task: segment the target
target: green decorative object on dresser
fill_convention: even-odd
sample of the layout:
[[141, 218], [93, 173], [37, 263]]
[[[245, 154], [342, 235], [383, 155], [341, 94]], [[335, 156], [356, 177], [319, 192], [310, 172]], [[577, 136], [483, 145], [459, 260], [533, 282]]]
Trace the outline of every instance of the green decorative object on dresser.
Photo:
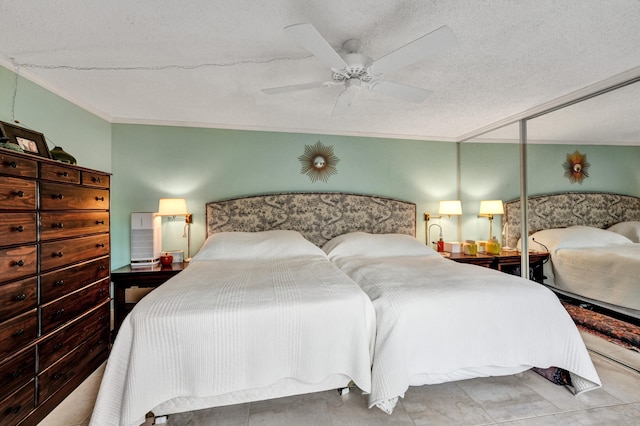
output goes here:
[[64, 151], [62, 147], [56, 146], [50, 152], [52, 158], [58, 161], [74, 165], [78, 165], [76, 159], [72, 155], [65, 151]]

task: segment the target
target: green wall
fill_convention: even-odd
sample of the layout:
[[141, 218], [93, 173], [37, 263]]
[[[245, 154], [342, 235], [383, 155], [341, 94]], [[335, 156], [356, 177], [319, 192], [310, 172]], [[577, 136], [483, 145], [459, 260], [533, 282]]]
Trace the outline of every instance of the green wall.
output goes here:
[[[461, 225], [462, 239], [487, 240], [489, 236], [489, 222], [486, 217], [478, 218], [480, 200], [500, 199], [506, 201], [520, 197], [520, 161], [519, 144], [463, 143], [460, 148], [461, 170], [461, 199], [463, 210], [463, 215], [460, 219]], [[493, 223], [493, 235], [501, 240], [502, 216], [495, 216]]]
[[[204, 206], [207, 201], [268, 192], [295, 191], [338, 191], [374, 194], [407, 200], [417, 203], [417, 237], [423, 241], [425, 231], [423, 211], [436, 215], [440, 199], [457, 199], [457, 143], [408, 140], [158, 126], [112, 124], [23, 78], [19, 78], [15, 115], [22, 125], [44, 133], [52, 141], [49, 146], [59, 145], [76, 157], [79, 165], [112, 172], [112, 268], [129, 263], [130, 212], [156, 211], [159, 197], [184, 197], [194, 216], [192, 231], [192, 254], [198, 251], [205, 237]], [[530, 194], [566, 191], [594, 191], [605, 190], [640, 196], [640, 147], [593, 146], [589, 145], [528, 145]], [[488, 219], [477, 217], [480, 199], [509, 199], [519, 198], [519, 146], [515, 144], [465, 143], [459, 146], [462, 217], [434, 219], [429, 223], [442, 225], [445, 240], [458, 240], [458, 222], [462, 239], [487, 239], [489, 231]], [[338, 174], [330, 177], [328, 182], [312, 182], [300, 172], [301, 165], [298, 159], [306, 146], [319, 141], [332, 148], [340, 161], [337, 165]], [[570, 184], [563, 174], [562, 162], [576, 149], [588, 156], [590, 177], [581, 184]], [[0, 66], [0, 121], [11, 121], [11, 102], [14, 86], [14, 73]], [[163, 228], [164, 249], [186, 249], [186, 239], [182, 238], [183, 223], [164, 220]], [[501, 217], [495, 217], [494, 234], [500, 235]], [[432, 227], [432, 236], [439, 231]]]
[[[48, 144], [49, 149], [59, 146], [74, 156], [80, 166], [96, 169], [109, 172], [112, 166], [111, 155], [111, 123], [101, 118], [24, 78], [19, 77], [16, 92], [14, 113], [15, 119], [19, 121], [16, 125], [34, 130], [44, 134]], [[15, 75], [12, 71], [0, 66], [0, 121], [12, 123], [12, 101], [14, 93]]]
[[[131, 211], [156, 211], [159, 197], [186, 197], [188, 209], [195, 215], [192, 230], [192, 255], [201, 245], [205, 236], [204, 205], [208, 201], [261, 193], [295, 191], [339, 191], [381, 195], [416, 202], [418, 209], [418, 237], [424, 240], [424, 223], [421, 212], [426, 210], [437, 211], [438, 200], [456, 198], [456, 146], [452, 143], [285, 133], [132, 125], [113, 125], [112, 229], [113, 267], [129, 263], [129, 220]], [[319, 139], [324, 146], [333, 146], [335, 154], [340, 160], [337, 166], [338, 174], [331, 176], [327, 182], [311, 182], [307, 176], [300, 173], [301, 165], [298, 158], [304, 151], [305, 145], [314, 145]], [[163, 249], [186, 249], [182, 223], [165, 223], [163, 229]]]

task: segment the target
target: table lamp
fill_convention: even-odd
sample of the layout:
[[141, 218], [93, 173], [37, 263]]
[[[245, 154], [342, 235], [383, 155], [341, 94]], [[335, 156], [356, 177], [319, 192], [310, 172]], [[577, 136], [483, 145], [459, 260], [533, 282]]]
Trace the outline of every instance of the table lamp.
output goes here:
[[191, 235], [190, 230], [190, 226], [193, 220], [192, 218], [192, 214], [188, 212], [186, 205], [186, 200], [183, 198], [160, 198], [159, 203], [158, 211], [155, 215], [162, 216], [185, 216], [185, 226], [187, 229], [187, 257], [184, 262], [188, 262], [191, 260], [190, 247], [190, 241]]
[[453, 215], [462, 215], [461, 200], [447, 200], [445, 201], [440, 201], [439, 206], [439, 216], [432, 216], [427, 212], [424, 213], [424, 218], [426, 222], [425, 228], [426, 236], [426, 244], [429, 245], [429, 228], [428, 223], [430, 219], [442, 218], [445, 215], [450, 218]]
[[480, 209], [478, 217], [487, 217], [490, 222], [490, 232], [489, 239], [493, 238], [492, 223], [494, 214], [504, 214], [504, 209], [502, 200], [483, 200], [480, 204]]

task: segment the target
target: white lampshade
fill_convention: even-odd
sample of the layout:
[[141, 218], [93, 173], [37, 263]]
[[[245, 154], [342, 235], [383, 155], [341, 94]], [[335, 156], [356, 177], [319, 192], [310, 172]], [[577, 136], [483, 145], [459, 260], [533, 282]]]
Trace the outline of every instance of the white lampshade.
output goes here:
[[450, 216], [455, 215], [462, 215], [461, 202], [460, 200], [451, 200], [447, 201], [440, 201], [439, 208], [439, 215], [446, 215]]
[[504, 209], [502, 200], [483, 200], [480, 204], [480, 208], [479, 215], [485, 215], [504, 214]]
[[183, 198], [161, 198], [159, 201], [159, 205], [157, 215], [162, 216], [183, 216], [189, 214], [186, 205], [186, 200]]

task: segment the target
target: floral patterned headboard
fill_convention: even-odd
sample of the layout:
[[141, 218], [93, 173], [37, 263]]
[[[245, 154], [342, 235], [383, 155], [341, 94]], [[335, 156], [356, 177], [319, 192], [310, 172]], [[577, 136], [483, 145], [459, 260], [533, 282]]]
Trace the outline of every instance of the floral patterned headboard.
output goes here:
[[416, 205], [409, 202], [374, 196], [338, 193], [282, 193], [253, 196], [206, 203], [207, 236], [218, 232], [231, 231], [253, 232], [279, 229], [296, 230], [316, 245], [321, 246], [330, 239], [345, 233], [359, 231], [374, 233], [398, 233], [416, 236]]
[[[640, 198], [626, 195], [598, 192], [571, 192], [528, 197], [528, 228], [529, 234], [544, 229], [561, 228], [576, 225], [583, 225], [601, 228], [606, 228], [616, 223], [635, 220], [640, 220]], [[505, 215], [504, 220], [507, 225], [506, 230], [505, 243], [514, 248], [521, 234], [521, 209], [520, 200], [505, 202]]]

